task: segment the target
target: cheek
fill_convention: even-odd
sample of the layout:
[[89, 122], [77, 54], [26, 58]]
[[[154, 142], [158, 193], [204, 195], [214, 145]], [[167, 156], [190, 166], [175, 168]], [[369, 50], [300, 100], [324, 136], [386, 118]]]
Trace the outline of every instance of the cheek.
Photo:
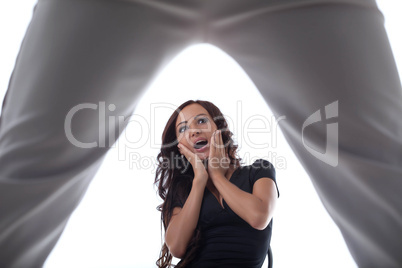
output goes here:
[[182, 144], [188, 147], [189, 147], [189, 143], [187, 139], [184, 135], [182, 135], [178, 137], [177, 141]]

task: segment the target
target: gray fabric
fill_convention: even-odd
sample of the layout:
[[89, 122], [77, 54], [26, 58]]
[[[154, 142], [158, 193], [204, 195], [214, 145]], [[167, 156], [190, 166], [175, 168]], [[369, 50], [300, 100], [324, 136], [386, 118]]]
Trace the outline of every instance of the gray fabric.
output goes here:
[[[99, 125], [98, 112], [105, 109], [105, 117], [131, 114], [139, 97], [153, 79], [175, 56], [189, 45], [206, 42], [221, 48], [238, 62], [256, 85], [275, 116], [285, 115], [287, 119], [278, 122], [282, 132], [309, 175], [325, 207], [339, 228], [354, 259], [360, 267], [402, 267], [402, 216], [402, 94], [400, 81], [384, 26], [384, 19], [374, 0], [283, 0], [209, 0], [143, 0], [139, 1], [77, 0], [39, 0], [21, 46], [3, 106], [0, 124], [0, 267], [41, 267], [58, 239], [69, 217], [78, 204], [103, 160], [108, 146], [81, 148], [70, 143], [65, 133], [64, 125], [67, 114], [76, 105], [86, 103], [98, 104], [77, 112], [71, 125], [72, 133], [77, 140], [88, 143], [99, 140], [99, 128], [115, 128], [115, 138], [124, 130], [117, 128], [117, 122], [109, 122]], [[326, 140], [336, 141], [324, 156], [313, 152], [321, 150]], [[303, 130], [309, 124], [310, 138], [303, 136]], [[114, 112], [108, 109], [110, 103], [116, 105]], [[323, 124], [317, 124], [321, 117]]]

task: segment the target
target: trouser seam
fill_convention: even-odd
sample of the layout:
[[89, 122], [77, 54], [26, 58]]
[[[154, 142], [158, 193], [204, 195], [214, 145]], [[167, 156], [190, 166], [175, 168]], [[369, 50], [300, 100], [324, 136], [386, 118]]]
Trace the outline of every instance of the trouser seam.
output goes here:
[[303, 8], [311, 6], [332, 5], [352, 5], [375, 10], [382, 17], [382, 21], [385, 22], [385, 18], [383, 14], [379, 9], [376, 3], [373, 3], [366, 0], [335, 0], [326, 2], [322, 2], [322, 0], [307, 0], [305, 1], [301, 1], [285, 3], [280, 4], [276, 5], [272, 4], [264, 8], [261, 8], [227, 18], [224, 18], [214, 23], [214, 26], [222, 26], [235, 20], [241, 21], [243, 18], [250, 17], [250, 15], [254, 15], [270, 13], [279, 12], [285, 11], [291, 9]]

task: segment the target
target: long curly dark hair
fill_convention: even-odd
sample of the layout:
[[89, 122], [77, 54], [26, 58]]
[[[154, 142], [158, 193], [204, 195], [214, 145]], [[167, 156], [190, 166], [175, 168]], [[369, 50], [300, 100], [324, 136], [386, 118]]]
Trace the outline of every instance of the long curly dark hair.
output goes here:
[[[233, 133], [229, 130], [227, 122], [220, 110], [211, 102], [200, 100], [190, 100], [180, 105], [173, 113], [166, 124], [162, 137], [162, 143], [161, 150], [157, 157], [157, 166], [154, 185], [158, 185], [158, 195], [162, 198], [163, 203], [157, 206], [157, 210], [161, 212], [161, 220], [165, 233], [172, 216], [173, 209], [172, 205], [177, 202], [184, 204], [191, 190], [194, 173], [193, 168], [185, 168], [192, 165], [180, 157], [180, 153], [177, 147], [178, 142], [176, 137], [175, 124], [177, 118], [181, 110], [188, 105], [196, 103], [206, 109], [218, 128], [222, 130], [222, 140], [225, 146], [230, 160], [230, 164], [236, 167], [240, 165], [241, 158], [237, 158], [236, 154], [238, 146], [234, 144], [232, 137]], [[188, 245], [186, 251], [179, 264], [173, 267], [180, 268], [185, 267], [195, 258], [201, 236], [200, 230], [197, 224], [195, 232]], [[156, 263], [159, 268], [168, 268], [172, 266], [172, 254], [170, 253], [166, 243], [163, 243], [160, 255]]]

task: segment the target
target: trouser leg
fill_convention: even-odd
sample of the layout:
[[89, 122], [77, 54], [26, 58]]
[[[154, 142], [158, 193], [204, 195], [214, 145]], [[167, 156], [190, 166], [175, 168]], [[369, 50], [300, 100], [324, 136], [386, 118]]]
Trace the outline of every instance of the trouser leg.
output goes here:
[[170, 60], [187, 46], [197, 41], [199, 32], [189, 9], [154, 1], [57, 1], [43, 0], [38, 2], [21, 46], [3, 105], [0, 126], [0, 267], [41, 267], [61, 234], [72, 212], [76, 208], [103, 160], [106, 152], [125, 128], [139, 98], [143, 91]]
[[318, 194], [325, 207], [340, 230], [351, 253], [359, 267], [399, 267], [402, 263], [402, 241], [400, 237], [402, 230], [402, 94], [400, 81], [384, 26], [384, 19], [374, 1], [321, 1], [317, 1], [313, 4], [303, 1], [298, 4], [294, 1], [285, 1], [286, 5], [273, 6], [261, 2], [248, 9], [236, 10], [216, 16], [209, 24], [207, 40], [225, 51], [237, 61], [254, 82], [276, 117], [285, 116], [278, 124], [291, 147], [309, 175]]

